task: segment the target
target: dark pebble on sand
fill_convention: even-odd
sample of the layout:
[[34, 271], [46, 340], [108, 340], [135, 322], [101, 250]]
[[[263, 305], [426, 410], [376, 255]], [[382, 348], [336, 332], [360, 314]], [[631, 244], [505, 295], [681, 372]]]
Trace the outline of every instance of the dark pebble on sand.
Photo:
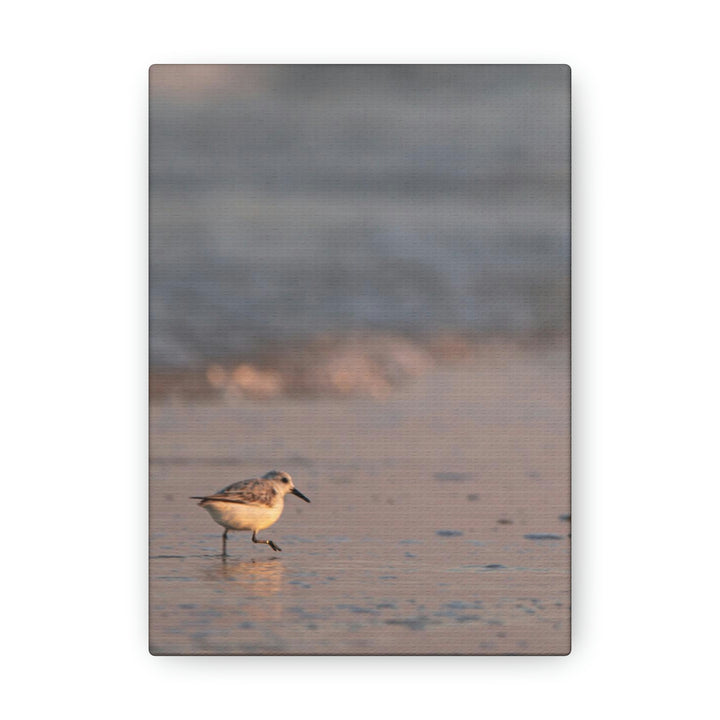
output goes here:
[[559, 520], [569, 522], [571, 519], [571, 515], [569, 514], [561, 514], [563, 515], [559, 515], [558, 518]]
[[523, 536], [525, 539], [536, 540], [561, 540], [562, 536], [554, 534], [548, 533], [530, 533]]
[[439, 530], [435, 532], [438, 536], [445, 537], [458, 537], [463, 535], [462, 531], [448, 530]]
[[497, 523], [501, 525], [509, 525], [513, 524], [513, 520], [506, 518], [501, 518], [497, 520]]
[[354, 605], [343, 604], [339, 604], [335, 606], [339, 609], [349, 610], [351, 612], [357, 614], [362, 614], [379, 615], [379, 612], [377, 610]]
[[497, 563], [492, 563], [494, 564], [488, 564], [483, 566], [484, 568], [489, 569], [505, 569], [505, 566], [501, 564]]
[[445, 481], [466, 481], [470, 477], [468, 473], [456, 472], [443, 472], [439, 473], [434, 473], [434, 480]]
[[413, 630], [424, 630], [428, 624], [438, 624], [435, 622], [431, 621], [426, 617], [421, 617], [416, 618], [398, 619], [389, 619], [385, 621], [386, 624], [404, 626]]

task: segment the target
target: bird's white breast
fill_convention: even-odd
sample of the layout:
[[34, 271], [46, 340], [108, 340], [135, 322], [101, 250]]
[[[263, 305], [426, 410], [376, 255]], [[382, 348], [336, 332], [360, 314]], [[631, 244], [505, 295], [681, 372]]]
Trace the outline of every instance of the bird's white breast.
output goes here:
[[241, 531], [245, 530], [258, 531], [268, 527], [277, 521], [281, 514], [284, 506], [283, 498], [278, 498], [273, 507], [255, 504], [245, 504], [217, 501], [207, 501], [203, 506], [209, 513], [215, 522], [231, 530]]

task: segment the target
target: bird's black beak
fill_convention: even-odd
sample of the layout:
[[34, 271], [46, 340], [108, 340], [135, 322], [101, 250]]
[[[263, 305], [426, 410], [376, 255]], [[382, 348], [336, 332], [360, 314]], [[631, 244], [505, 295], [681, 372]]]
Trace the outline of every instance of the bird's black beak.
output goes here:
[[308, 498], [295, 488], [293, 488], [290, 492], [303, 500], [308, 503], [310, 503], [310, 501]]

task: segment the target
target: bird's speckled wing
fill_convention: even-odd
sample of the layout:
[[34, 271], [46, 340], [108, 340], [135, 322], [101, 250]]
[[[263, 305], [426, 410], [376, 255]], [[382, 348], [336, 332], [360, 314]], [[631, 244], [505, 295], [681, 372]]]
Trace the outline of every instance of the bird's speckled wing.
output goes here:
[[217, 493], [209, 496], [205, 496], [202, 500], [213, 501], [221, 501], [238, 503], [243, 504], [254, 504], [265, 505], [269, 507], [273, 506], [278, 493], [272, 485], [261, 479], [251, 479], [236, 482], [224, 488]]

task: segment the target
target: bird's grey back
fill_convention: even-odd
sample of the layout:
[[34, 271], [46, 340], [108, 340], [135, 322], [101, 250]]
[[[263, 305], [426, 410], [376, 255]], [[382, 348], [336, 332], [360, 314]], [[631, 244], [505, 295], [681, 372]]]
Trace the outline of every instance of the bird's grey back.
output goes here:
[[227, 486], [211, 497], [219, 499], [225, 496], [236, 501], [243, 501], [249, 503], [254, 503], [272, 506], [277, 495], [277, 490], [269, 483], [262, 479], [254, 478], [253, 479], [238, 481]]

